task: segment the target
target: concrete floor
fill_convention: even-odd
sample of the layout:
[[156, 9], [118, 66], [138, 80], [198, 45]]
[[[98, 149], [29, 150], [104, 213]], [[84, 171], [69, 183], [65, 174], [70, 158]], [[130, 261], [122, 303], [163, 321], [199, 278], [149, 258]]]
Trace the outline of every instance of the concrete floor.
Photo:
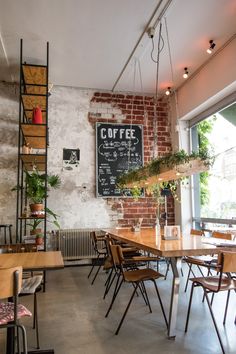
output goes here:
[[[42, 349], [54, 348], [56, 354], [110, 354], [114, 353], [121, 354], [147, 354], [166, 353], [220, 354], [221, 350], [213, 327], [206, 303], [201, 303], [202, 295], [197, 289], [195, 294], [188, 333], [184, 334], [184, 330], [189, 293], [185, 294], [183, 290], [185, 281], [182, 277], [181, 284], [180, 303], [178, 317], [177, 336], [175, 340], [167, 340], [166, 335], [166, 329], [152, 283], [147, 287], [152, 307], [153, 313], [149, 313], [148, 309], [145, 305], [141, 296], [135, 297], [127, 316], [118, 336], [114, 335], [115, 331], [131, 293], [131, 286], [127, 284], [123, 287], [115, 305], [108, 318], [103, 318], [109, 305], [111, 293], [105, 300], [102, 299], [106, 275], [101, 273], [92, 287], [87, 277], [89, 267], [67, 267], [62, 270], [48, 272], [47, 293], [38, 293], [39, 309], [40, 341]], [[236, 304], [235, 293], [232, 293], [229, 312], [225, 329], [222, 324], [225, 299], [225, 295], [219, 293], [214, 300], [214, 308], [217, 312], [217, 317], [226, 351], [228, 353], [236, 353], [236, 327], [234, 323], [234, 317], [236, 313]], [[172, 276], [170, 271], [167, 280], [157, 280], [166, 311], [169, 303]], [[24, 319], [28, 337], [29, 349], [34, 348], [35, 339], [34, 332], [31, 327], [31, 319]], [[4, 354], [5, 342], [5, 332], [0, 330], [0, 354]], [[21, 298], [21, 302], [32, 309], [32, 297]], [[160, 270], [164, 273], [165, 267], [163, 263]], [[187, 274], [187, 268], [183, 272]]]

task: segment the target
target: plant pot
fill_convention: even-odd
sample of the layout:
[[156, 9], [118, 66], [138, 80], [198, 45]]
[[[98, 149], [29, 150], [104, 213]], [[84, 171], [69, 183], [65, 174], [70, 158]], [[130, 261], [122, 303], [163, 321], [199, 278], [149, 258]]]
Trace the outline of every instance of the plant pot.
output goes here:
[[37, 229], [30, 230], [30, 235], [34, 235], [42, 233], [42, 229], [41, 228], [37, 228]]
[[36, 237], [35, 241], [36, 245], [42, 245], [43, 243], [43, 237]]
[[42, 112], [40, 107], [35, 107], [34, 109], [33, 107], [33, 112], [32, 123], [35, 124], [42, 124], [43, 122], [42, 116]]
[[38, 217], [44, 216], [45, 215], [44, 206], [44, 205], [40, 203], [36, 203], [34, 204], [30, 204], [31, 216]]

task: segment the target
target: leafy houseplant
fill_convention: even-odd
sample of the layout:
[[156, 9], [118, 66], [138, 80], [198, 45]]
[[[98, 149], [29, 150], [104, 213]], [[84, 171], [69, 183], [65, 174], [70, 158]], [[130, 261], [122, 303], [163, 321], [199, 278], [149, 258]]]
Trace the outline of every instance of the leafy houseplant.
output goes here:
[[[38, 218], [37, 218], [36, 218], [32, 220], [32, 222], [26, 224], [31, 227], [30, 233], [32, 234], [30, 235], [34, 235], [41, 234], [43, 229], [39, 228], [40, 223], [41, 225], [42, 219]], [[47, 208], [46, 207], [47, 218], [47, 222], [54, 224], [57, 228], [60, 228], [60, 225], [58, 221], [58, 215], [54, 213], [51, 209]]]
[[52, 175], [40, 174], [38, 170], [34, 169], [31, 173], [25, 170], [26, 175], [25, 179], [26, 187], [26, 195], [29, 199], [31, 203], [30, 205], [32, 216], [39, 216], [44, 214], [43, 208], [44, 210], [43, 202], [47, 195], [48, 191], [52, 188], [59, 188], [61, 181], [59, 175]]

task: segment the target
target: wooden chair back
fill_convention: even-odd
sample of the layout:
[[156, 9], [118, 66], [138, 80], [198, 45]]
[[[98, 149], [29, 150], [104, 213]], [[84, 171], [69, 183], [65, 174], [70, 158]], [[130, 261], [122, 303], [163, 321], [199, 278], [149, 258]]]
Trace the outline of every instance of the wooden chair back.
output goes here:
[[23, 267], [19, 266], [18, 267], [6, 268], [0, 268], [0, 299], [4, 299], [18, 295], [20, 291], [22, 284], [22, 268]]
[[222, 272], [229, 273], [235, 273], [236, 271], [236, 252], [223, 252], [222, 255]]
[[110, 249], [114, 265], [116, 266], [119, 265], [121, 266], [124, 260], [123, 253], [121, 247], [119, 245], [111, 244], [110, 245]]
[[204, 231], [195, 229], [191, 229], [190, 234], [191, 235], [204, 236]]
[[212, 237], [221, 239], [232, 240], [232, 234], [230, 233], [226, 233], [214, 231], [212, 233]]

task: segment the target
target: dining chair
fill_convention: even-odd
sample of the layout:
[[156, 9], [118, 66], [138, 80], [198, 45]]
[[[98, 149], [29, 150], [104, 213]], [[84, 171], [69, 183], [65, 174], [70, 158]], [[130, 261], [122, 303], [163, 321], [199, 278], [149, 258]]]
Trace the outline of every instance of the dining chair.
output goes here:
[[[190, 256], [186, 257], [183, 258], [183, 259], [187, 264], [189, 268], [185, 285], [185, 289], [184, 291], [186, 292], [188, 287], [190, 275], [193, 274], [191, 275], [195, 276], [194, 270], [192, 268], [193, 264], [194, 266], [195, 264], [203, 277], [203, 273], [201, 269], [201, 265], [204, 265], [205, 263], [210, 261], [211, 257], [210, 258], [207, 256], [198, 256], [196, 257]], [[190, 236], [200, 236], [200, 237], [204, 236], [204, 232], [203, 230], [195, 229], [192, 228], [190, 231]]]
[[164, 309], [162, 302], [156, 282], [157, 279], [164, 276], [158, 272], [151, 268], [138, 269], [126, 270], [124, 269], [125, 259], [120, 245], [111, 245], [111, 252], [115, 268], [119, 268], [121, 270], [122, 280], [119, 285], [115, 294], [112, 299], [112, 303], [109, 308], [113, 305], [116, 298], [123, 282], [130, 283], [133, 285], [134, 289], [124, 313], [116, 330], [115, 334], [118, 335], [120, 329], [122, 325], [131, 304], [135, 294], [139, 288], [142, 294], [146, 304], [148, 305], [150, 312], [152, 312], [149, 300], [145, 286], [145, 281], [152, 281], [156, 290], [157, 296], [159, 300], [161, 308], [167, 328], [168, 328], [168, 324]]
[[[217, 261], [217, 256], [211, 255], [213, 256], [208, 255], [210, 256], [198, 256], [192, 257], [194, 256], [189, 256], [185, 257], [185, 260], [189, 267], [189, 270], [186, 282], [185, 291], [186, 292], [188, 285], [190, 274], [191, 272], [193, 276], [195, 276], [194, 271], [193, 271], [191, 266], [196, 265], [202, 276], [204, 276], [203, 271], [202, 273], [201, 267], [207, 267], [208, 271], [207, 275], [211, 274], [211, 267], [208, 266], [212, 264], [212, 268], [214, 268], [214, 265]], [[214, 231], [213, 230], [211, 238], [212, 237], [220, 239], [231, 240], [232, 240], [232, 234], [230, 233], [226, 233]], [[191, 232], [193, 232], [192, 235], [200, 235], [200, 233], [195, 232], [200, 230], [193, 230], [192, 228]], [[204, 232], [203, 234], [200, 236], [204, 236]], [[212, 300], [212, 302], [214, 297], [213, 295]]]
[[212, 237], [222, 239], [228, 240], [232, 240], [232, 234], [228, 232], [227, 233], [215, 231], [212, 232]]
[[105, 237], [104, 235], [100, 236], [97, 236], [95, 231], [91, 231], [93, 232], [90, 232], [90, 236], [94, 250], [97, 256], [95, 260], [94, 260], [90, 271], [88, 275], [88, 279], [90, 277], [96, 265], [98, 268], [92, 280], [91, 285], [93, 285], [102, 266], [107, 256], [107, 252], [106, 245]]
[[10, 340], [14, 341], [15, 334], [15, 329], [17, 329], [17, 336], [18, 352], [20, 352], [19, 329], [21, 330], [22, 335], [23, 353], [26, 354], [28, 353], [27, 348], [27, 339], [25, 327], [19, 321], [21, 317], [27, 316], [31, 316], [31, 312], [23, 305], [18, 303], [18, 296], [20, 292], [22, 284], [22, 267], [18, 267], [6, 268], [0, 268], [0, 299], [3, 300], [11, 298], [13, 301], [8, 301], [0, 302], [0, 329], [5, 328], [12, 328], [13, 332], [10, 334], [14, 337]]
[[[41, 348], [40, 347], [39, 342], [39, 336], [38, 315], [37, 294], [41, 289], [41, 285], [43, 281], [43, 275], [35, 275], [31, 272], [23, 272], [22, 279], [22, 285], [21, 290], [18, 297], [33, 295], [34, 298], [33, 303], [33, 329], [35, 329], [36, 337], [36, 341], [37, 349]], [[16, 244], [0, 245], [0, 251], [7, 253], [22, 253], [37, 252], [37, 246], [34, 244], [30, 244], [18, 243]]]
[[[108, 293], [116, 277], [118, 278], [116, 284], [118, 285], [121, 273], [121, 269], [114, 266], [114, 263], [111, 251], [111, 245], [113, 244], [120, 245], [123, 253], [124, 258], [124, 262], [123, 267], [128, 270], [132, 269], [136, 269], [140, 266], [150, 264], [150, 262], [155, 262], [160, 258], [156, 256], [155, 257], [151, 256], [142, 255], [139, 250], [135, 247], [122, 243], [117, 243], [117, 241], [113, 239], [108, 235], [106, 235], [106, 239], [107, 257], [105, 261], [103, 269], [108, 271], [108, 276], [105, 285], [105, 290], [103, 298], [104, 300]], [[116, 287], [115, 288], [114, 292], [116, 291]], [[108, 312], [106, 316], [107, 317], [109, 312]]]
[[223, 354], [225, 353], [225, 350], [223, 344], [214, 314], [212, 308], [210, 300], [208, 295], [213, 292], [213, 294], [225, 291], [231, 292], [232, 290], [236, 290], [236, 279], [231, 277], [231, 273], [236, 273], [236, 252], [227, 252], [219, 253], [217, 266], [218, 274], [217, 276], [213, 276], [199, 277], [191, 278], [192, 284], [186, 322], [185, 328], [185, 332], [187, 332], [188, 328], [190, 314], [193, 295], [194, 289], [197, 287], [202, 287], [210, 312], [213, 322], [220, 344]]

